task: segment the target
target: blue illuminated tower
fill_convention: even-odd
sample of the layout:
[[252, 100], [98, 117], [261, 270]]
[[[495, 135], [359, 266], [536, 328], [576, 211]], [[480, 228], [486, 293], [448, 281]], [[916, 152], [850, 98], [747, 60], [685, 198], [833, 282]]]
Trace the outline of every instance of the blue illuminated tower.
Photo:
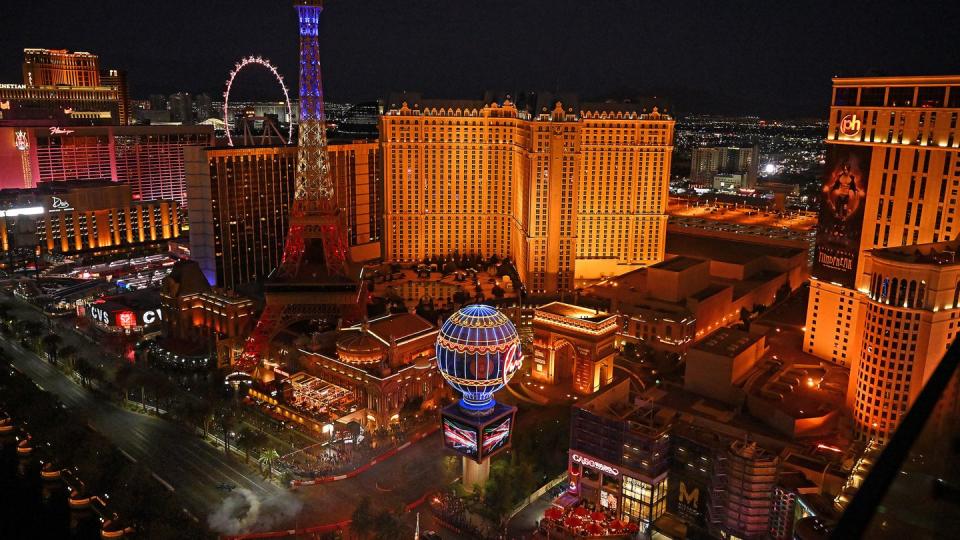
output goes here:
[[333, 202], [333, 186], [329, 174], [323, 93], [318, 41], [320, 16], [322, 9], [322, 0], [299, 0], [295, 5], [299, 21], [300, 61], [299, 70], [299, 124], [298, 163], [295, 187], [295, 204], [299, 204], [302, 212], [314, 211]]
[[318, 40], [320, 16], [323, 4], [321, 0], [297, 0], [294, 5], [298, 15], [300, 52], [299, 79], [299, 122], [298, 155], [294, 197], [282, 261], [264, 286], [266, 306], [245, 347], [241, 368], [250, 370], [269, 357], [269, 341], [285, 327], [303, 320], [326, 321], [332, 325], [338, 317], [349, 323], [358, 320], [365, 306], [360, 300], [365, 297], [358, 271], [351, 269], [345, 232], [333, 182], [329, 173], [326, 131]]
[[487, 305], [468, 305], [451, 315], [443, 324], [437, 338], [436, 348], [437, 366], [445, 380], [462, 395], [460, 402], [444, 407], [441, 417], [444, 442], [447, 447], [463, 457], [463, 483], [468, 488], [483, 484], [489, 475], [490, 457], [510, 446], [516, 408], [498, 403], [493, 399], [493, 394], [505, 386], [522, 365], [522, 355], [519, 336], [514, 325], [504, 314]]

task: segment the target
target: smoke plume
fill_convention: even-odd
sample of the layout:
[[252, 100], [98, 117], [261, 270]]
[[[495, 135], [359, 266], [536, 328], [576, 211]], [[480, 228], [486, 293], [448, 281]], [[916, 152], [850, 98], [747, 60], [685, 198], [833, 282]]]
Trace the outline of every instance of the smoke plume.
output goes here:
[[283, 492], [265, 499], [261, 499], [249, 489], [240, 488], [233, 491], [208, 517], [208, 524], [212, 530], [222, 534], [240, 534], [267, 531], [287, 526], [293, 517], [298, 514], [303, 505], [301, 501], [287, 492]]

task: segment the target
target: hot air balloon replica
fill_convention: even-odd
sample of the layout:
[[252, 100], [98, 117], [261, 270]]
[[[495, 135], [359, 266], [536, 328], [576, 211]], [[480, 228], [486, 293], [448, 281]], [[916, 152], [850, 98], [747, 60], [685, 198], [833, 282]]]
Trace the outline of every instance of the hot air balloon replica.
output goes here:
[[505, 386], [522, 365], [522, 355], [519, 336], [513, 323], [504, 314], [492, 307], [478, 304], [463, 307], [448, 318], [441, 327], [436, 344], [437, 366], [448, 384], [462, 395], [459, 401], [444, 408], [441, 417], [444, 445], [463, 457], [463, 483], [469, 490], [484, 483], [489, 476], [490, 458], [510, 446], [516, 407], [495, 402], [494, 393]]

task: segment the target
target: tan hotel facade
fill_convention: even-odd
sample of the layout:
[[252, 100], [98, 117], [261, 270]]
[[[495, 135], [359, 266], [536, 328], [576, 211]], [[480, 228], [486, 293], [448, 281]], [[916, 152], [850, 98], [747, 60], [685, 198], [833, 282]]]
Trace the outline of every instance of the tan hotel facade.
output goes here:
[[960, 333], [960, 262], [956, 256], [960, 241], [952, 241], [870, 250], [864, 254], [864, 273], [870, 276], [866, 291], [860, 293], [862, 340], [860, 360], [851, 370], [847, 400], [853, 411], [855, 431], [861, 439], [888, 440], [899, 421], [913, 403], [950, 345]]
[[115, 253], [150, 244], [161, 244], [180, 236], [179, 214], [176, 201], [164, 199], [147, 201], [133, 199], [129, 185], [105, 181], [80, 180], [76, 181], [43, 183], [38, 189], [0, 190], [0, 248], [4, 252], [13, 248], [36, 248], [45, 253], [73, 254], [78, 253], [102, 254]]
[[[917, 269], [924, 265], [903, 260], [897, 265], [911, 267], [907, 281], [887, 267], [898, 257], [896, 248], [908, 246], [911, 253], [926, 244], [957, 240], [960, 223], [956, 219], [960, 187], [960, 140], [960, 76], [921, 77], [835, 78], [827, 138], [828, 156], [806, 322], [804, 351], [851, 368], [849, 403], [853, 408], [858, 437], [886, 440], [929, 372], [943, 354], [947, 333], [929, 328], [930, 320], [953, 319], [960, 307], [941, 298], [955, 286]], [[892, 292], [892, 277], [901, 277]]]
[[654, 108], [649, 112], [633, 104], [591, 104], [542, 96], [528, 107], [519, 107], [508, 99], [458, 100], [428, 100], [414, 93], [392, 97], [380, 121], [384, 174], [384, 255], [387, 260], [410, 262], [459, 252], [512, 257], [529, 291], [536, 293], [574, 289], [576, 282], [615, 275], [662, 260], [667, 218], [666, 209], [674, 125], [673, 119]]

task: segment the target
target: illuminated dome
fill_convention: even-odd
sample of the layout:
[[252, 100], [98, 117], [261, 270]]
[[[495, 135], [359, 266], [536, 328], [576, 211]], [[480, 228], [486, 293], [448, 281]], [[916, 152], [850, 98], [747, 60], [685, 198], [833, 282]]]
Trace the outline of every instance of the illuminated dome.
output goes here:
[[385, 357], [385, 347], [379, 340], [364, 330], [348, 333], [337, 341], [336, 345], [338, 358], [346, 362], [357, 364], [371, 364], [378, 363]]
[[443, 376], [450, 385], [462, 393], [461, 408], [481, 414], [494, 406], [492, 394], [504, 386], [521, 366], [522, 360], [519, 337], [514, 325], [505, 315], [493, 308], [485, 305], [468, 305], [456, 312], [443, 323], [438, 336], [436, 347], [437, 364]]

